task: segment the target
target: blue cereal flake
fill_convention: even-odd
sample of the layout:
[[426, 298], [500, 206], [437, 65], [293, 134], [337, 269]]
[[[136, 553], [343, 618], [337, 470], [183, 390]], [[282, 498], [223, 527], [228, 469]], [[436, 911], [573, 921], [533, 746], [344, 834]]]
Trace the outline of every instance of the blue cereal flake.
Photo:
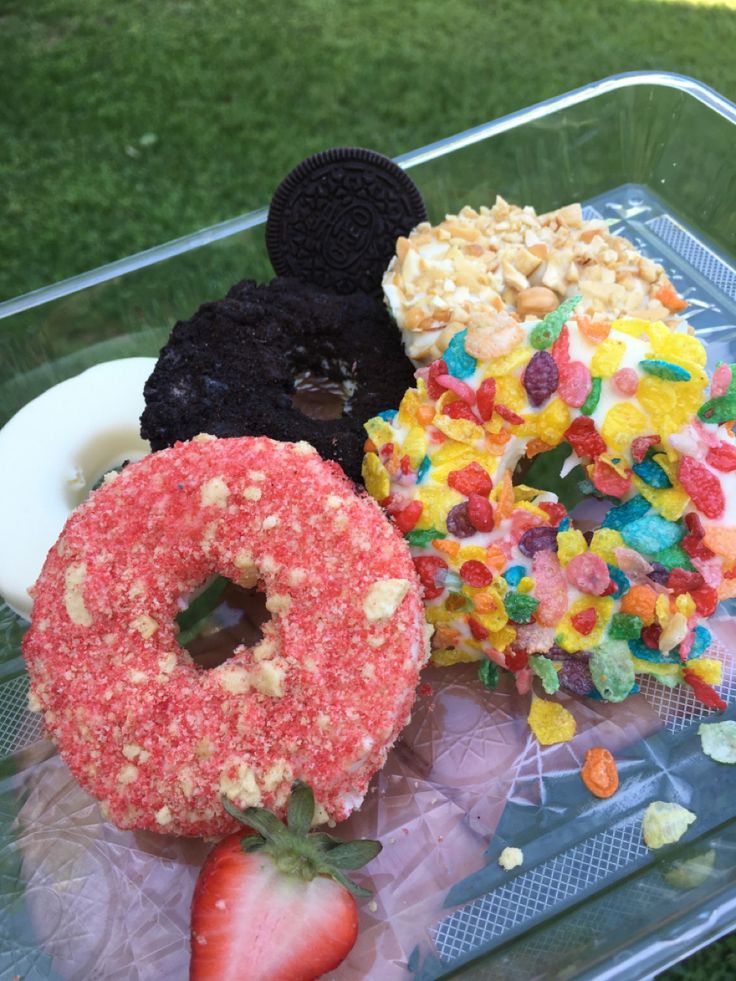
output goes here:
[[570, 528], [571, 522], [569, 517], [564, 517], [559, 523], [557, 527], [558, 532], [567, 530]]
[[622, 527], [620, 531], [627, 546], [639, 552], [651, 555], [678, 543], [683, 536], [685, 530], [677, 523], [669, 521], [657, 514], [651, 514], [640, 518]]
[[636, 495], [625, 503], [619, 506], [610, 508], [602, 522], [602, 527], [620, 530], [637, 519], [644, 517], [651, 509], [650, 505], [642, 495]]
[[443, 356], [449, 374], [459, 379], [463, 379], [472, 375], [476, 368], [477, 360], [465, 352], [464, 343], [467, 333], [467, 328], [453, 336]]
[[516, 587], [520, 581], [527, 573], [525, 567], [521, 565], [516, 565], [508, 568], [503, 574], [503, 576], [509, 585], [513, 587]]
[[632, 469], [635, 474], [642, 479], [645, 483], [654, 488], [661, 489], [670, 488], [672, 485], [670, 480], [663, 468], [653, 460], [646, 459], [641, 462], [634, 465]]
[[397, 410], [385, 410], [378, 413], [378, 416], [385, 421], [391, 423], [397, 415]]
[[632, 655], [641, 660], [649, 661], [651, 663], [680, 663], [679, 652], [676, 648], [669, 652], [663, 652], [656, 648], [650, 648], [639, 639], [629, 639], [628, 644]]
[[416, 482], [419, 483], [423, 480], [429, 470], [431, 466], [431, 460], [429, 456], [425, 455], [420, 464], [417, 471], [417, 477]]
[[616, 588], [612, 595], [614, 599], [619, 599], [630, 590], [630, 582], [627, 576], [619, 569], [611, 565], [608, 565], [609, 575]]
[[663, 360], [653, 359], [646, 359], [639, 362], [639, 366], [647, 373], [665, 380], [674, 381], [689, 381], [691, 378], [691, 373], [678, 365]]
[[695, 635], [692, 648], [688, 656], [688, 661], [702, 656], [708, 649], [712, 642], [712, 636], [709, 630], [702, 625], [698, 625], [695, 630]]

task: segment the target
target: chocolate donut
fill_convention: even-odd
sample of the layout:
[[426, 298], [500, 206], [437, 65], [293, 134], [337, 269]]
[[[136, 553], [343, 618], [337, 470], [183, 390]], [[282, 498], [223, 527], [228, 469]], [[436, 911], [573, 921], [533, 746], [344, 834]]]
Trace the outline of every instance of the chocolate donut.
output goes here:
[[[380, 301], [361, 294], [338, 296], [289, 279], [277, 278], [266, 286], [247, 279], [233, 286], [224, 299], [204, 304], [190, 320], [177, 322], [144, 389], [146, 407], [141, 418], [141, 433], [156, 451], [204, 431], [220, 437], [265, 435], [283, 441], [308, 440], [323, 457], [338, 462], [353, 481], [360, 479], [364, 420], [394, 405], [414, 382], [412, 365], [405, 356], [396, 330]], [[316, 420], [299, 409], [299, 379], [327, 380], [335, 390], [342, 389], [345, 401], [338, 418]]]

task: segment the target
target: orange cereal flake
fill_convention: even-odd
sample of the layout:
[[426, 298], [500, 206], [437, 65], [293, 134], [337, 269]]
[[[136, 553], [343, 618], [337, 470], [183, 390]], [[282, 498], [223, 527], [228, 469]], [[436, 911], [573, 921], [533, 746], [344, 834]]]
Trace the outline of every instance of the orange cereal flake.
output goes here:
[[611, 797], [619, 788], [619, 779], [615, 759], [609, 751], [602, 747], [595, 747], [587, 751], [581, 773], [582, 780], [587, 788], [594, 796], [605, 799]]
[[680, 297], [674, 288], [670, 283], [666, 283], [654, 294], [654, 298], [660, 301], [665, 307], [674, 312], [678, 312], [684, 310], [688, 305], [686, 301]]
[[651, 586], [638, 584], [632, 586], [626, 594], [621, 598], [621, 613], [639, 616], [646, 627], [654, 623], [657, 594]]

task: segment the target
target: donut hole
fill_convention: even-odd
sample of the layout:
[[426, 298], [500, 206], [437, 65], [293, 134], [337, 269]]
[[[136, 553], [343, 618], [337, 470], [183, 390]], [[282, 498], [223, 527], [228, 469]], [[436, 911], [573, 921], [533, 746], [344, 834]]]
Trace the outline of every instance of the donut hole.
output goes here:
[[330, 379], [313, 373], [308, 370], [295, 375], [293, 380], [294, 390], [291, 399], [292, 406], [304, 415], [319, 422], [340, 419], [346, 410], [348, 402], [355, 389], [355, 383], [345, 378], [340, 380]]
[[72, 454], [63, 477], [63, 496], [65, 504], [70, 512], [83, 503], [92, 491], [98, 487], [107, 473], [121, 469], [127, 463], [139, 460], [150, 451], [150, 446], [138, 435], [137, 426], [102, 429]]
[[185, 649], [200, 669], [207, 670], [217, 667], [232, 657], [236, 649], [242, 645], [249, 647], [255, 646], [263, 637], [263, 626], [272, 616], [266, 608], [266, 594], [256, 586], [245, 588], [223, 577], [213, 577], [187, 598], [181, 600], [182, 609], [176, 618], [179, 628], [178, 642]]

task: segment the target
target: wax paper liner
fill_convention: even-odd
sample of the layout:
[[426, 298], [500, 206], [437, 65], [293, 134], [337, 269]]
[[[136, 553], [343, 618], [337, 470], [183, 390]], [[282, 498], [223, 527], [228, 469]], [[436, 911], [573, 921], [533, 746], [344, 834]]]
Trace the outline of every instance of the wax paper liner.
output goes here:
[[[705, 715], [687, 692], [673, 693], [644, 683], [643, 692], [616, 706], [589, 700], [561, 698], [577, 719], [578, 734], [572, 743], [541, 748], [525, 724], [529, 698], [517, 695], [506, 678], [497, 691], [489, 694], [476, 680], [474, 665], [426, 670], [411, 723], [373, 784], [361, 811], [338, 828], [339, 835], [379, 837], [385, 850], [358, 879], [375, 890], [375, 900], [362, 902], [360, 939], [346, 962], [330, 976], [335, 979], [435, 977], [470, 956], [589, 893], [636, 864], [652, 861], [639, 836], [640, 812], [651, 799], [679, 800], [700, 816], [689, 835], [693, 836], [736, 812], [736, 781], [713, 778], [724, 770], [700, 753], [696, 720]], [[5, 779], [0, 802], [3, 838], [0, 862], [3, 913], [0, 930], [0, 977], [174, 979], [187, 974], [190, 899], [198, 869], [210, 845], [202, 841], [120, 831], [101, 819], [97, 806], [78, 786], [56, 755]], [[622, 790], [610, 801], [593, 800], [580, 781], [579, 768], [587, 748], [604, 744], [618, 757]], [[725, 619], [714, 623], [715, 653], [726, 660], [722, 693], [728, 695], [736, 684], [726, 645], [736, 650], [736, 624]], [[495, 862], [506, 843], [524, 849], [523, 867], [508, 875]]]

